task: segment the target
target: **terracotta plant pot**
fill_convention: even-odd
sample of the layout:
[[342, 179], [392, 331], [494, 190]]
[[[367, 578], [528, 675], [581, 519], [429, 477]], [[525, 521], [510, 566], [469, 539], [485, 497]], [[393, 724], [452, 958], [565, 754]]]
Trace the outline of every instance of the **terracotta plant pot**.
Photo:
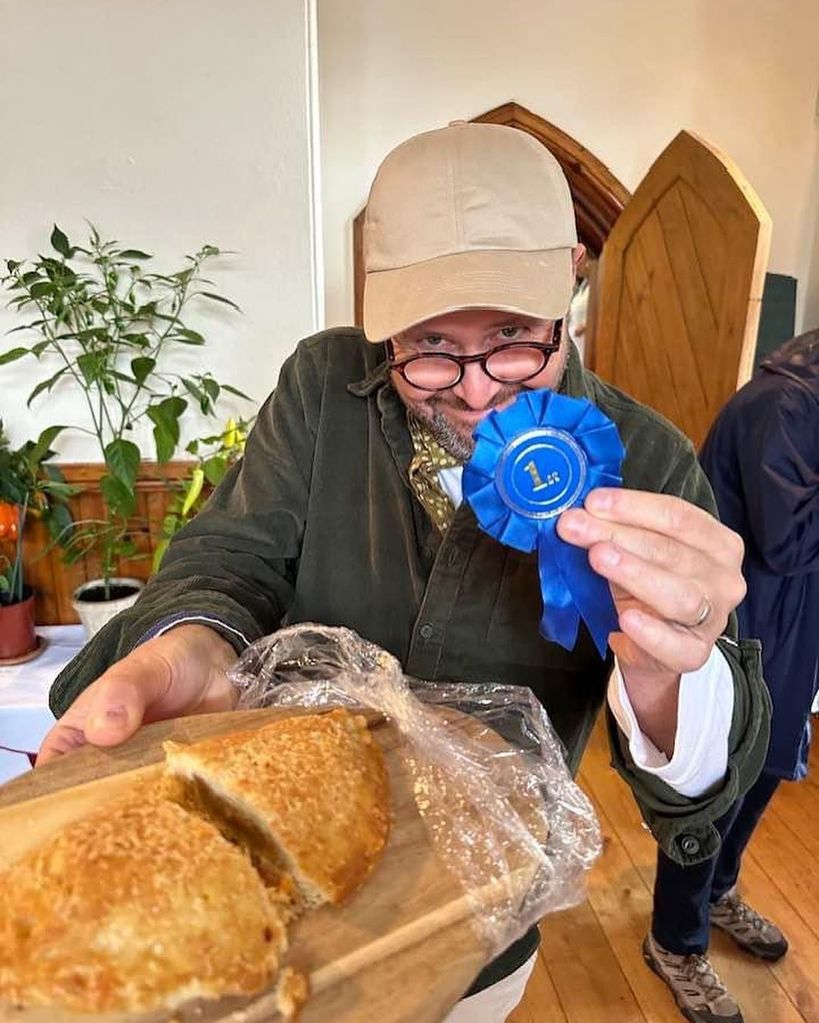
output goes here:
[[23, 590], [24, 597], [22, 601], [11, 604], [0, 603], [0, 660], [17, 658], [35, 649], [37, 641], [34, 623], [34, 594], [26, 586]]
[[92, 580], [80, 586], [74, 591], [72, 605], [85, 628], [89, 638], [120, 612], [134, 604], [145, 583], [137, 579], [125, 577], [111, 577], [110, 582], [112, 597], [106, 601], [104, 597], [104, 582], [100, 579]]

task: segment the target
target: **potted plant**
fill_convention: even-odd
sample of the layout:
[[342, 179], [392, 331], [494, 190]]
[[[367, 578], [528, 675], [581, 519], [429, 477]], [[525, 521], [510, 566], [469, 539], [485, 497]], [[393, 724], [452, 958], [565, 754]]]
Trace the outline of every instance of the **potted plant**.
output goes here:
[[192, 440], [185, 449], [196, 458], [187, 477], [182, 483], [178, 494], [170, 506], [163, 521], [162, 535], [154, 550], [152, 570], [157, 572], [170, 541], [176, 533], [194, 517], [203, 506], [213, 487], [217, 486], [230, 467], [242, 457], [248, 432], [253, 420], [229, 418], [222, 433]]
[[56, 426], [44, 430], [36, 441], [28, 441], [18, 448], [13, 450], [0, 420], [0, 662], [20, 659], [37, 649], [34, 616], [34, 594], [24, 581], [23, 536], [27, 518], [34, 515], [42, 517], [48, 524], [52, 536], [57, 538], [71, 521], [66, 501], [75, 489], [64, 482], [58, 468], [45, 464], [55, 455], [49, 446], [64, 427]]
[[242, 391], [217, 381], [210, 372], [181, 373], [169, 369], [168, 357], [183, 347], [205, 345], [205, 338], [182, 319], [193, 299], [239, 309], [230, 299], [207, 289], [211, 283], [202, 274], [204, 266], [221, 252], [215, 246], [205, 245], [176, 271], [164, 274], [150, 271], [151, 254], [102, 239], [92, 224], [87, 245], [74, 245], [56, 224], [49, 239], [56, 256], [42, 255], [25, 261], [7, 260], [0, 282], [11, 295], [8, 307], [35, 317], [14, 330], [28, 332], [33, 341], [0, 354], [0, 365], [29, 356], [48, 363], [48, 373], [30, 392], [28, 403], [68, 383], [84, 396], [87, 419], [72, 426], [94, 436], [105, 468], [100, 483], [104, 514], [101, 519], [80, 521], [71, 527], [66, 543], [69, 562], [91, 553], [99, 557], [102, 575], [75, 590], [74, 606], [90, 634], [137, 597], [142, 583], [134, 579], [120, 579], [115, 574], [118, 560], [136, 555], [133, 532], [136, 509], [136, 478], [143, 456], [136, 429], [142, 422], [152, 425], [156, 461], [166, 463], [173, 457], [180, 439], [180, 420], [193, 400], [203, 414], [212, 415], [223, 390], [246, 399]]

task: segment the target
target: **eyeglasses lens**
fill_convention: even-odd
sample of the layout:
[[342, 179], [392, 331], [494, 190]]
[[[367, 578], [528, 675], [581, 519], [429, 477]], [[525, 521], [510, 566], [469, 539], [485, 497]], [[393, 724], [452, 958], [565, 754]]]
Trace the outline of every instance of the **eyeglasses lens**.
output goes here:
[[458, 380], [461, 370], [456, 362], [444, 357], [431, 355], [415, 359], [407, 363], [404, 369], [404, 376], [410, 384], [420, 388], [429, 390], [444, 389], [454, 385]]
[[527, 380], [538, 373], [546, 364], [547, 356], [541, 349], [520, 345], [491, 353], [486, 360], [486, 369], [490, 376], [499, 381], [511, 383]]

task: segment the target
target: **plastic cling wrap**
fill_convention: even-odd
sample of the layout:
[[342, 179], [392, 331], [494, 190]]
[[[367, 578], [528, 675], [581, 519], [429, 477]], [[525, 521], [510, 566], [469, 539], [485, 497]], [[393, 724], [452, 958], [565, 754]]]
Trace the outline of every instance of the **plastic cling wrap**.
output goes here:
[[240, 692], [238, 707], [295, 706], [316, 709], [347, 705], [371, 708], [382, 714], [403, 737], [401, 750], [408, 763], [418, 809], [428, 828], [437, 857], [474, 903], [472, 918], [491, 954], [498, 954], [545, 914], [573, 905], [584, 897], [582, 878], [600, 852], [600, 830], [591, 804], [569, 776], [558, 740], [542, 707], [527, 688], [503, 684], [433, 683], [407, 678], [396, 658], [347, 629], [307, 624], [285, 628], [249, 646], [229, 675]]

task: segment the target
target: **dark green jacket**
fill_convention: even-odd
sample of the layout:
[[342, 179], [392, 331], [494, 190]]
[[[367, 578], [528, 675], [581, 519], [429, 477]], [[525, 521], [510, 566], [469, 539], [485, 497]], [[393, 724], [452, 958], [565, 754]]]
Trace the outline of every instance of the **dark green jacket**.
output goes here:
[[[409, 485], [407, 471], [413, 452], [403, 405], [387, 379], [383, 346], [368, 344], [356, 329], [338, 329], [304, 340], [283, 367], [277, 389], [262, 408], [242, 462], [231, 471], [201, 513], [173, 540], [158, 576], [149, 583], [137, 604], [104, 628], [57, 678], [50, 699], [57, 716], [109, 665], [126, 654], [161, 620], [180, 611], [201, 612], [224, 620], [252, 641], [286, 623], [313, 621], [349, 627], [395, 654], [410, 675], [430, 680], [499, 681], [529, 686], [545, 706], [566, 748], [570, 767], [575, 772], [604, 695], [612, 658], [601, 659], [585, 629], [571, 653], [539, 636], [540, 594], [536, 558], [500, 545], [480, 531], [469, 506], [462, 504], [443, 538], [435, 529]], [[700, 799], [685, 799], [656, 778], [633, 768], [626, 743], [609, 715], [613, 763], [632, 788], [648, 826], [669, 857], [681, 863], [695, 863], [717, 852], [720, 838], [713, 824], [754, 780], [763, 762], [768, 740], [767, 696], [760, 674], [758, 645], [719, 641], [735, 676], [735, 702], [726, 781]], [[584, 370], [572, 348], [561, 390], [591, 399], [617, 424], [627, 452], [623, 470], [625, 487], [678, 495], [713, 512], [713, 497], [689, 442], [662, 418]], [[224, 633], [240, 649], [236, 634]]]

